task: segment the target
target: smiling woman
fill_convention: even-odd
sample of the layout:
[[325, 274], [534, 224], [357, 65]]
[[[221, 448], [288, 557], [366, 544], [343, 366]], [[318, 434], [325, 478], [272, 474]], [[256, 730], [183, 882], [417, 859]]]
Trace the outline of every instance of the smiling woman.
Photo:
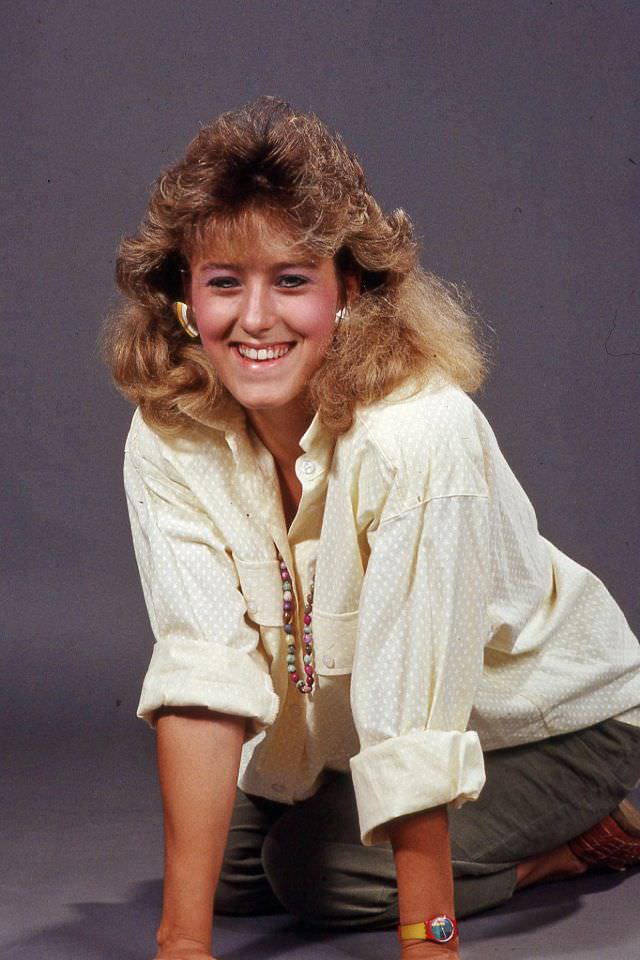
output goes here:
[[333, 335], [337, 311], [344, 305], [341, 300], [355, 294], [356, 278], [354, 274], [341, 280], [332, 257], [296, 262], [280, 235], [269, 237], [263, 229], [260, 237], [249, 237], [243, 258], [226, 264], [216, 251], [191, 261], [187, 286], [189, 303], [204, 350], [225, 387], [245, 409], [254, 426], [267, 431], [270, 416], [275, 412], [279, 423], [286, 419], [293, 436], [298, 428], [300, 437], [308, 424], [309, 409], [300, 403], [300, 396], [324, 359]]
[[105, 351], [118, 386], [137, 404], [125, 448], [125, 484], [135, 551], [155, 642], [137, 713], [156, 730], [165, 833], [165, 878], [157, 960], [208, 960], [215, 912], [248, 915], [285, 909], [307, 922], [333, 928], [398, 926], [402, 958], [458, 957], [457, 919], [507, 901], [520, 886], [583, 872], [592, 864], [616, 868], [640, 861], [640, 814], [625, 796], [640, 778], [640, 653], [625, 618], [602, 582], [540, 535], [533, 507], [502, 455], [491, 426], [469, 395], [484, 382], [489, 365], [476, 318], [461, 292], [420, 267], [410, 219], [401, 209], [385, 215], [367, 187], [359, 160], [319, 120], [268, 97], [204, 126], [182, 160], [159, 177], [139, 232], [121, 242], [116, 275], [126, 300], [106, 327]]

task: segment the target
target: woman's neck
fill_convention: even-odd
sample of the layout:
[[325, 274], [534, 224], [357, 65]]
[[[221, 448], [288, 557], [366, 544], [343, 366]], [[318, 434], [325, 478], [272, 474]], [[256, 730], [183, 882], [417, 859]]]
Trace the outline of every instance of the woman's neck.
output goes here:
[[285, 472], [292, 470], [295, 462], [302, 452], [299, 442], [312, 420], [313, 412], [299, 405], [290, 408], [286, 407], [267, 411], [247, 410], [247, 418], [252, 428], [262, 442], [271, 453], [279, 467]]

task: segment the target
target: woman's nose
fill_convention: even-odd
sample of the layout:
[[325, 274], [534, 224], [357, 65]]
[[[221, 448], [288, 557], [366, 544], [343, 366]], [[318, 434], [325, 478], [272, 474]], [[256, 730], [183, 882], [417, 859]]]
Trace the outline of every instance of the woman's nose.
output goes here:
[[246, 294], [241, 303], [240, 308], [239, 322], [244, 329], [255, 334], [261, 331], [269, 329], [276, 322], [277, 318], [272, 300], [267, 289], [261, 284], [247, 286]]

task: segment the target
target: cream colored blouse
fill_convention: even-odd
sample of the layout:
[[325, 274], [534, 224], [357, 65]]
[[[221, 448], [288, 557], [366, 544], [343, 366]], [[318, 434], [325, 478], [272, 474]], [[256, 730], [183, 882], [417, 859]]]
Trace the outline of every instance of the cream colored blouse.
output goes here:
[[[316, 416], [302, 438], [296, 470], [303, 492], [297, 513], [287, 533], [273, 457], [246, 425], [241, 409], [199, 423], [171, 438], [148, 426], [136, 410], [126, 444], [124, 477], [134, 546], [155, 642], [137, 713], [153, 725], [153, 712], [162, 705], [196, 705], [249, 718], [238, 784], [245, 791], [289, 804], [316, 792], [327, 770], [352, 771], [363, 844], [388, 841], [385, 825], [390, 819], [444, 803], [460, 804], [478, 797], [484, 782], [483, 751], [515, 745], [582, 728], [613, 716], [640, 726], [640, 646], [617, 604], [597, 576], [565, 555], [538, 532], [535, 511], [502, 454], [488, 420], [466, 393], [439, 376], [411, 397], [398, 390], [385, 401], [359, 410], [351, 431], [334, 441]], [[301, 609], [315, 569], [313, 620], [317, 682], [313, 694], [305, 697], [288, 680], [277, 547], [293, 575], [296, 609]]]

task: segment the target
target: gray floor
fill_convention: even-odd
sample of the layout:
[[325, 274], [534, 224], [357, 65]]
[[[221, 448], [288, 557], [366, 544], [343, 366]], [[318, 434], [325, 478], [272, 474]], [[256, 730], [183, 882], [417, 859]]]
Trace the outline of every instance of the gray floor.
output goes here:
[[[2, 765], [3, 812], [2, 835], [2, 916], [0, 920], [0, 955], [6, 960], [151, 960], [154, 954], [154, 932], [159, 914], [161, 891], [161, 814], [154, 767], [153, 734], [142, 725], [125, 722], [122, 728], [102, 733], [55, 730], [24, 732], [11, 736]], [[509, 905], [460, 923], [464, 960], [529, 960], [535, 958], [587, 958], [636, 960], [640, 955], [640, 869], [620, 875], [602, 873], [533, 888], [518, 894]], [[388, 960], [399, 955], [394, 931], [336, 936], [306, 929], [286, 915], [259, 918], [221, 918], [216, 921], [216, 955], [223, 960], [300, 960], [311, 957], [315, 960]]]

